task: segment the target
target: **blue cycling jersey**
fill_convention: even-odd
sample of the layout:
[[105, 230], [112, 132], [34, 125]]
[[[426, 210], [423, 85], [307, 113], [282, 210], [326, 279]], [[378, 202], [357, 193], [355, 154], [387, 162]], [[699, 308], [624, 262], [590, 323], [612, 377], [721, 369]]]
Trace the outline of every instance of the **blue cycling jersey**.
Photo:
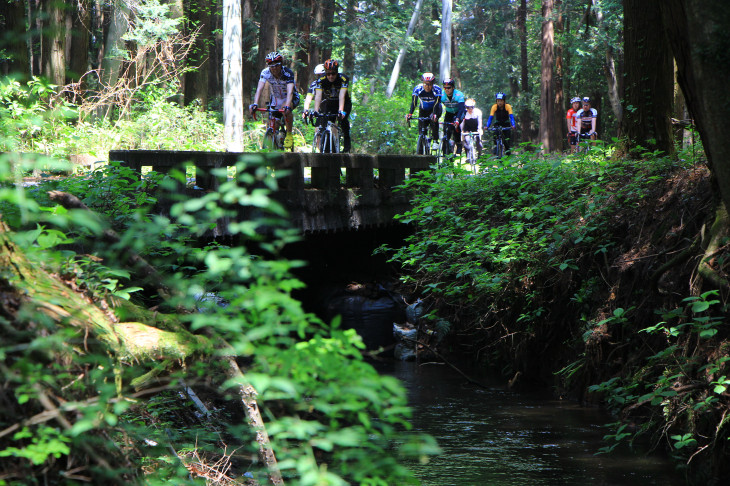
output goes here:
[[433, 85], [432, 91], [426, 91], [423, 86], [423, 84], [419, 84], [414, 89], [412, 95], [411, 114], [413, 112], [418, 102], [420, 105], [420, 109], [424, 111], [431, 111], [437, 103], [439, 103], [443, 93], [442, 88], [437, 85]]

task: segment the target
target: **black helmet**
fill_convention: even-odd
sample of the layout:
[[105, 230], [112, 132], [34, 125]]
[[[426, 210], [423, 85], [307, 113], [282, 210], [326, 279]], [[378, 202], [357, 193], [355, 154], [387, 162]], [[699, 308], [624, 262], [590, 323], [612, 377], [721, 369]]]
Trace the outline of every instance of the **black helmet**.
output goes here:
[[447, 78], [443, 80], [442, 86], [445, 87], [455, 87], [455, 83], [453, 78]]

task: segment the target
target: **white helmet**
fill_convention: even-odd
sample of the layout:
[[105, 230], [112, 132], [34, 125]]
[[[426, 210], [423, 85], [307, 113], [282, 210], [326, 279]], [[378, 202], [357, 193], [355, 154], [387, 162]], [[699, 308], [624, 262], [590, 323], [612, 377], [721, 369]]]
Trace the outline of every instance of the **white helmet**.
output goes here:
[[314, 73], [316, 76], [320, 76], [324, 75], [325, 71], [325, 69], [324, 64], [318, 64], [314, 69]]

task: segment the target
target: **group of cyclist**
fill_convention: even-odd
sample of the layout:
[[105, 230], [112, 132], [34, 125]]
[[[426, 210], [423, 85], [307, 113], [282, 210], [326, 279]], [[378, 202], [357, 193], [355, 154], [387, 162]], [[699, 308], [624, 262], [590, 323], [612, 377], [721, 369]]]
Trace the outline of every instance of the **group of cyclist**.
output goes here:
[[589, 97], [575, 97], [571, 99], [571, 108], [567, 111], [566, 118], [568, 133], [568, 139], [571, 153], [578, 153], [580, 138], [587, 138], [593, 141], [597, 139], [596, 126], [598, 113], [596, 109], [591, 107], [591, 101]]
[[[413, 88], [409, 112], [405, 118], [410, 121], [417, 107], [419, 128], [429, 125], [433, 140], [439, 140], [439, 120], [442, 114], [446, 141], [453, 140], [456, 156], [461, 154], [465, 133], [476, 133], [476, 147], [481, 155], [482, 148], [483, 124], [481, 111], [473, 98], [465, 98], [464, 93], [456, 88], [454, 79], [444, 79], [441, 85], [435, 84], [435, 77], [430, 71], [422, 74], [421, 83]], [[303, 119], [308, 122], [313, 115], [331, 115], [337, 117], [343, 140], [343, 152], [348, 153], [351, 148], [349, 115], [352, 109], [352, 102], [349, 90], [349, 77], [339, 72], [339, 61], [329, 59], [314, 68], [315, 79], [309, 87], [304, 104]], [[271, 90], [270, 107], [282, 109], [286, 133], [284, 148], [291, 149], [293, 145], [292, 129], [293, 111], [300, 103], [300, 95], [295, 86], [295, 76], [291, 69], [284, 65], [284, 56], [275, 50], [265, 57], [267, 67], [261, 71], [253, 102], [248, 108], [252, 114], [257, 109], [262, 90], [268, 84]], [[580, 138], [596, 139], [597, 110], [591, 107], [590, 97], [573, 97], [566, 115], [569, 144], [572, 152], [578, 152]], [[498, 91], [486, 122], [486, 129], [501, 127], [505, 153], [509, 155], [511, 146], [511, 129], [515, 128], [515, 118], [510, 104], [506, 103], [506, 94]], [[494, 132], [495, 142], [498, 135]]]
[[[476, 141], [479, 152], [481, 153], [483, 130], [482, 112], [476, 106], [476, 101], [472, 98], [465, 99], [465, 94], [456, 88], [454, 80], [450, 78], [443, 80], [441, 87], [435, 83], [435, 77], [430, 71], [422, 74], [420, 83], [413, 89], [410, 108], [405, 118], [410, 121], [416, 108], [418, 108], [419, 129], [425, 124], [429, 124], [433, 140], [438, 140], [439, 134], [439, 118], [444, 114], [444, 131], [447, 142], [453, 139], [457, 156], [461, 154], [465, 133], [473, 132], [477, 134]], [[506, 103], [506, 95], [502, 92], [497, 92], [485, 128], [503, 127], [503, 140], [506, 154], [510, 153], [511, 129], [515, 128], [515, 120], [511, 105]], [[495, 133], [495, 139], [499, 136]]]
[[[339, 72], [339, 62], [328, 58], [323, 64], [319, 64], [314, 70], [315, 80], [311, 83], [305, 101], [303, 118], [308, 121], [310, 115], [320, 114], [336, 116], [343, 136], [343, 152], [349, 152], [351, 147], [350, 134], [350, 126], [348, 116], [353, 106], [348, 88], [350, 78]], [[271, 90], [270, 108], [278, 107], [282, 110], [287, 134], [284, 141], [284, 149], [291, 149], [293, 145], [292, 127], [293, 121], [293, 110], [299, 105], [300, 96], [295, 86], [294, 74], [288, 67], [284, 66], [284, 56], [275, 51], [268, 54], [265, 59], [267, 67], [262, 70], [252, 104], [248, 107], [251, 114], [257, 109], [262, 90], [268, 84]], [[324, 117], [319, 118], [317, 123], [324, 123]], [[314, 100], [313, 111], [308, 110]]]

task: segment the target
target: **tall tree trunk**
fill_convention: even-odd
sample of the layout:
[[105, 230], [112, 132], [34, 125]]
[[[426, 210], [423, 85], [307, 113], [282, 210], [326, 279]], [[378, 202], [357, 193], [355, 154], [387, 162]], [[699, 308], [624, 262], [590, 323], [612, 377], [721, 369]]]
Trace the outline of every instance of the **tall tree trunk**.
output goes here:
[[555, 123], [558, 111], [555, 102], [556, 89], [553, 69], [554, 59], [554, 23], [553, 19], [554, 5], [554, 0], [542, 0], [542, 13], [543, 21], [542, 25], [541, 56], [541, 87], [540, 106], [541, 110], [540, 117], [540, 141], [543, 152], [551, 152], [557, 150], [560, 146], [561, 140], [562, 126]]
[[[311, 0], [312, 26], [311, 31], [315, 33], [315, 34], [321, 32], [324, 27], [324, 8], [323, 3], [316, 0]], [[309, 61], [311, 65], [316, 65], [325, 61], [321, 46], [321, 41], [316, 37], [310, 37], [309, 41]]]
[[253, 91], [257, 82], [260, 69], [256, 62], [257, 56], [252, 55], [256, 44], [257, 28], [254, 21], [254, 9], [252, 0], [242, 0], [242, 14], [243, 70], [242, 80], [243, 96], [242, 98], [243, 106], [247, 106], [252, 103]]
[[80, 79], [89, 69], [89, 42], [91, 27], [91, 0], [76, 0], [74, 9], [70, 13], [72, 17], [72, 27], [68, 33], [66, 48], [66, 57], [69, 61], [69, 69], [67, 73], [68, 81], [75, 81]]
[[296, 17], [297, 29], [301, 40], [295, 55], [297, 67], [296, 71], [297, 77], [297, 84], [305, 91], [313, 79], [313, 68], [321, 62], [310, 61], [309, 54], [310, 50], [313, 13], [313, 6], [311, 0], [297, 0], [296, 4], [298, 9]]
[[265, 66], [265, 57], [268, 53], [277, 49], [277, 44], [279, 8], [279, 0], [265, 0], [262, 5], [259, 38], [258, 66]]
[[417, 0], [411, 19], [409, 23], [405, 37], [393, 68], [388, 86], [386, 90], [386, 99], [391, 97], [396, 85], [403, 60], [407, 50], [407, 43], [409, 38], [412, 34], [421, 12], [423, 0]]
[[223, 0], [223, 66], [224, 88], [223, 100], [224, 136], [227, 151], [240, 153], [243, 149], [243, 116], [242, 93], [242, 38], [241, 4], [240, 0]]
[[65, 5], [62, 0], [46, 0], [44, 6], [45, 20], [44, 24], [42, 48], [43, 60], [43, 74], [54, 84], [58, 86], [65, 86], [65, 71], [66, 67], [65, 50], [66, 39], [65, 30]]
[[716, 1], [698, 0], [664, 0], [658, 4], [664, 19], [664, 25], [677, 65], [677, 75], [689, 110], [699, 131], [721, 198], [726, 208], [730, 208], [730, 140], [723, 120], [730, 118], [730, 92], [727, 88], [727, 81], [730, 77], [730, 63], [727, 58], [730, 51], [730, 11]]
[[346, 34], [343, 59], [343, 64], [346, 70], [350, 75], [351, 78], [355, 71], [355, 52], [353, 39], [353, 35], [357, 32], [357, 28], [355, 24], [356, 13], [355, 9], [357, 0], [348, 0], [345, 16], [346, 22]]
[[566, 78], [563, 60], [564, 48], [563, 49], [565, 26], [564, 20], [565, 18], [562, 0], [554, 0], [554, 13], [556, 19], [554, 23], [555, 31], [560, 41], [555, 47], [554, 70], [554, 104], [555, 108], [554, 113], [554, 118], [551, 122], [554, 126], [556, 148], [570, 148], [568, 147], [563, 147], [563, 142], [567, 139], [563, 136], [564, 132], [564, 117], [562, 107], [566, 106], [563, 80]]
[[0, 72], [6, 75], [12, 73], [26, 78], [30, 77], [31, 70], [29, 63], [28, 38], [28, 32], [26, 26], [27, 16], [26, 3], [22, 0], [7, 0], [0, 4], [0, 29], [4, 34], [2, 41], [2, 45], [7, 51], [7, 58], [0, 62]]
[[440, 73], [440, 81], [450, 77], [451, 57], [451, 38], [452, 6], [452, 0], [442, 0], [441, 33]]
[[322, 48], [323, 60], [333, 57], [332, 49], [333, 41], [333, 35], [332, 28], [334, 21], [334, 17], [337, 5], [335, 0], [321, 0], [324, 9], [323, 14], [323, 21], [322, 40], [323, 44]]
[[199, 99], [201, 110], [207, 109], [208, 97], [208, 76], [211, 36], [211, 13], [209, 0], [191, 0], [187, 6], [187, 34], [198, 32], [187, 60], [188, 66], [193, 69], [185, 73], [184, 92], [184, 102], [186, 106]]
[[653, 150], [659, 150], [667, 154], [674, 154], [674, 145], [671, 121], [673, 97], [673, 86], [674, 72], [671, 54], [665, 34], [655, 26], [662, 25], [662, 18], [659, 6], [664, 0], [624, 0], [624, 53], [626, 64], [629, 68], [626, 73], [625, 94], [626, 105], [630, 107], [631, 113], [621, 123], [621, 134], [627, 138], [628, 149], [640, 145]]
[[534, 141], [535, 135], [535, 128], [532, 113], [529, 108], [529, 102], [532, 97], [529, 81], [528, 54], [527, 43], [527, 0], [521, 0], [517, 12], [517, 26], [520, 48], [520, 88], [521, 94], [524, 100], [523, 107], [517, 120], [520, 125], [521, 141], [526, 142]]

